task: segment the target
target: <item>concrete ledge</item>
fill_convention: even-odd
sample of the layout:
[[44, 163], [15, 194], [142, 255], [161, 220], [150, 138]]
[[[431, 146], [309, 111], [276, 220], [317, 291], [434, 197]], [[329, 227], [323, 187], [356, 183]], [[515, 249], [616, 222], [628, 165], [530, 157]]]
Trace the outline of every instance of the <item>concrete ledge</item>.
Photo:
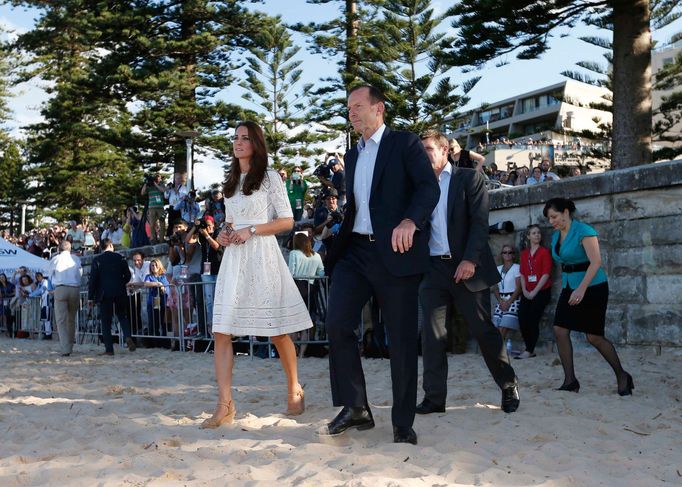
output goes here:
[[490, 192], [490, 210], [530, 205], [543, 204], [550, 198], [558, 196], [567, 197], [575, 200], [603, 195], [675, 186], [682, 185], [682, 160], [676, 160], [623, 169], [608, 171], [603, 173], [583, 176], [527, 186], [496, 190]]

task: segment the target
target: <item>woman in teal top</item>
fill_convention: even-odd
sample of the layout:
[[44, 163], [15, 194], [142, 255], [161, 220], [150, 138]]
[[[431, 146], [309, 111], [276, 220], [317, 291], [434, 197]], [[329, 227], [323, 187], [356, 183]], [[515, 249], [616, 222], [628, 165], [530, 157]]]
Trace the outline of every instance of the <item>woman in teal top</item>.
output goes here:
[[557, 347], [564, 371], [564, 382], [558, 390], [578, 392], [580, 385], [575, 375], [573, 363], [573, 351], [570, 336], [571, 331], [584, 332], [588, 340], [602, 355], [612, 368], [617, 377], [618, 393], [622, 396], [631, 395], [634, 388], [632, 376], [623, 369], [613, 344], [604, 336], [605, 320], [609, 292], [607, 276], [601, 266], [601, 258], [596, 230], [588, 224], [572, 219], [576, 208], [572, 200], [562, 198], [553, 198], [546, 203], [543, 213], [555, 230], [553, 235], [551, 249], [554, 260], [562, 266], [562, 291], [557, 304], [554, 321], [554, 330], [557, 342]]

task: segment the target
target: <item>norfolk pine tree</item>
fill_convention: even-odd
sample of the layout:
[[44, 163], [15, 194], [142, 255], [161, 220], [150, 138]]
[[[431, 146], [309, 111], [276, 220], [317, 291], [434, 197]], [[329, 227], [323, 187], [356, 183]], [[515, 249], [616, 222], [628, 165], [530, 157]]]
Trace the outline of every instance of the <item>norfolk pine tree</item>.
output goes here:
[[289, 131], [297, 126], [308, 122], [306, 115], [311, 104], [315, 103], [311, 96], [312, 84], [301, 84], [301, 60], [296, 58], [300, 48], [294, 45], [286, 26], [277, 18], [264, 19], [255, 40], [255, 45], [250, 48], [251, 55], [247, 57], [246, 77], [239, 85], [246, 90], [242, 98], [256, 105], [258, 112], [263, 115], [259, 117], [264, 130], [266, 140], [276, 168], [280, 167], [287, 162], [287, 157], [298, 156], [310, 156], [315, 153], [307, 147], [313, 143], [334, 138], [334, 132], [318, 133], [305, 130], [294, 136], [290, 135]]
[[[382, 78], [386, 96], [390, 104], [390, 117], [396, 127], [419, 133], [428, 128], [438, 128], [462, 106], [468, 102], [468, 98], [457, 93], [457, 87], [446, 74], [451, 67], [442, 62], [438, 45], [447, 41], [444, 33], [435, 33], [444, 18], [434, 16], [430, 0], [386, 0], [382, 6], [383, 18], [377, 22], [378, 31], [383, 34], [373, 40], [375, 49], [383, 54], [385, 60], [377, 62], [375, 74]], [[476, 77], [466, 82], [463, 86], [464, 95], [472, 88], [480, 78]]]
[[[554, 30], [560, 26], [572, 27], [582, 20], [589, 23], [602, 22], [613, 27], [613, 139], [612, 168], [620, 168], [649, 163], [652, 159], [651, 132], [652, 119], [651, 98], [651, 38], [650, 29], [651, 7], [649, 0], [525, 0], [521, 1], [503, 0], [492, 0], [483, 4], [456, 4], [448, 12], [455, 17], [452, 26], [460, 29], [456, 41], [448, 48], [448, 62], [454, 65], [480, 66], [501, 55], [521, 49], [517, 55], [518, 59], [534, 59], [548, 50], [548, 42]], [[656, 4], [658, 17], [673, 15], [680, 4], [675, 0], [662, 0]]]
[[107, 211], [116, 211], [130, 202], [130, 196], [139, 178], [132, 163], [118, 146], [130, 131], [130, 122], [125, 106], [105, 82], [107, 76], [93, 76], [106, 52], [99, 48], [104, 31], [100, 16], [113, 2], [77, 0], [65, 0], [58, 3], [29, 1], [17, 3], [40, 8], [40, 14], [33, 29], [18, 36], [13, 46], [25, 54], [26, 58], [17, 77], [18, 82], [38, 78], [49, 83], [45, 89], [51, 96], [40, 111], [44, 121], [27, 126], [28, 159], [37, 184], [33, 192], [37, 206], [59, 220], [71, 219], [83, 220], [93, 207], [101, 207]]

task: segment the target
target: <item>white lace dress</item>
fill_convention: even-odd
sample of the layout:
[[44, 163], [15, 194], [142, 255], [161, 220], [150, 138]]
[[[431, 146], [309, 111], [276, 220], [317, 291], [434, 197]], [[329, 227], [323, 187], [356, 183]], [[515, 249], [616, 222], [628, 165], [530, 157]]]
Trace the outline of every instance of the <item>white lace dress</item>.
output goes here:
[[[311, 318], [283, 257], [275, 236], [265, 236], [253, 235], [245, 244], [226, 246], [217, 278], [213, 311], [213, 332], [238, 336], [275, 336], [291, 333], [312, 327]], [[268, 169], [260, 189], [246, 197], [239, 189], [231, 198], [225, 198], [226, 221], [231, 222], [236, 230], [253, 225], [266, 223], [276, 218], [292, 217], [292, 212], [283, 182], [276, 171]], [[240, 187], [244, 179], [243, 174]]]

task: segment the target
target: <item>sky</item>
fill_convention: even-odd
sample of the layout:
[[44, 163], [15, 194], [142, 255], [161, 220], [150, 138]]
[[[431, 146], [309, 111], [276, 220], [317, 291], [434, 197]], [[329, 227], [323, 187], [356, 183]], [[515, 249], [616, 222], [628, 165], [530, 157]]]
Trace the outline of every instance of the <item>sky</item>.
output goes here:
[[[465, 109], [478, 107], [483, 103], [490, 103], [566, 80], [560, 73], [565, 70], [580, 70], [574, 64], [580, 60], [601, 61], [602, 50], [581, 41], [578, 37], [596, 33], [585, 26], [570, 29], [565, 28], [558, 31], [551, 43], [551, 49], [539, 59], [519, 62], [512, 54], [505, 59], [509, 64], [498, 68], [493, 65], [471, 73], [462, 73], [456, 68], [447, 73], [457, 85], [474, 76], [483, 77], [469, 94], [471, 100]], [[267, 0], [261, 4], [257, 4], [252, 8], [274, 15], [281, 15], [286, 23], [322, 21], [339, 14], [338, 3], [330, 5], [307, 4], [305, 0]], [[20, 127], [40, 120], [39, 108], [46, 96], [40, 87], [40, 82], [34, 81], [15, 88], [15, 97], [10, 104], [15, 116], [11, 126], [14, 132]], [[311, 54], [307, 51], [305, 37], [294, 33], [294, 39], [302, 47], [298, 55], [302, 61], [303, 76], [302, 82], [316, 83], [320, 78], [333, 75], [337, 69], [335, 62]], [[12, 8], [4, 4], [0, 9], [0, 24], [18, 32], [29, 30], [34, 23], [35, 11]], [[682, 30], [682, 21], [678, 20], [671, 26], [653, 33], [654, 41], [667, 42], [674, 33]], [[234, 87], [223, 91], [221, 96], [232, 102], [249, 104], [241, 98], [241, 88]], [[435, 0], [433, 6], [436, 14], [442, 13], [452, 2], [448, 0]], [[442, 29], [449, 29], [445, 22]], [[560, 39], [560, 33], [567, 36]]]

